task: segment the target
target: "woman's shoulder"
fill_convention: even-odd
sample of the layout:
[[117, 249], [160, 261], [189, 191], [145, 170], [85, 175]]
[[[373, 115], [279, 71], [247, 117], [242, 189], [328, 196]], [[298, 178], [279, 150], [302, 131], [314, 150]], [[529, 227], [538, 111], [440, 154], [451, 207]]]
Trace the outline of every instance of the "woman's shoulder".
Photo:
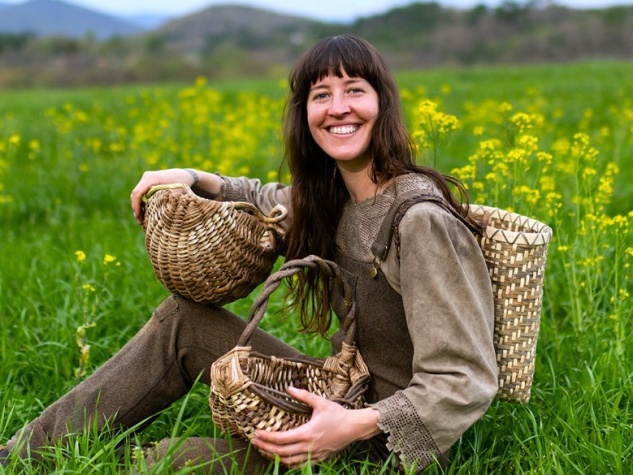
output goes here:
[[[426, 231], [431, 233], [439, 228], [447, 228], [450, 234], [456, 232], [461, 234], [466, 228], [461, 220], [443, 206], [433, 200], [429, 199], [412, 204], [402, 213], [398, 226], [400, 232], [405, 233], [411, 232], [420, 235]], [[432, 179], [425, 175], [416, 173], [410, 173], [396, 178], [395, 182], [396, 196], [394, 204], [398, 202], [398, 195], [402, 196], [406, 194], [410, 196], [418, 192], [422, 195], [432, 195], [443, 200], [442, 192]]]
[[420, 193], [428, 194], [432, 194], [440, 196], [442, 195], [440, 190], [432, 179], [425, 175], [420, 173], [406, 173], [395, 178], [394, 183], [397, 196], [402, 194], [414, 191], [420, 191]]
[[[420, 173], [408, 173], [397, 177], [394, 182], [395, 188], [395, 194], [394, 205], [398, 206], [405, 198], [405, 195], [409, 197], [418, 193], [421, 195], [433, 195], [442, 199], [442, 192], [432, 179], [425, 175]], [[431, 215], [440, 216], [451, 215], [449, 213], [429, 199], [428, 201], [421, 201], [412, 205], [405, 211], [404, 215], [409, 217], [416, 216], [418, 220], [423, 216], [427, 216]], [[401, 199], [397, 200], [400, 195]]]

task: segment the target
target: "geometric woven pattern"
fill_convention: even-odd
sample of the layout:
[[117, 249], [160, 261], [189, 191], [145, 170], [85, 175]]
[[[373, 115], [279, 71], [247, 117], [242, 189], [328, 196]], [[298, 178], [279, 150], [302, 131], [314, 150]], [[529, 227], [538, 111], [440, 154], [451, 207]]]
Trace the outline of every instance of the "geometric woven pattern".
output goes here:
[[484, 234], [479, 240], [488, 268], [493, 287], [495, 320], [494, 329], [494, 339], [499, 375], [499, 385], [497, 398], [517, 402], [529, 402], [533, 377], [536, 347], [539, 331], [543, 290], [542, 286], [546, 264], [548, 245], [552, 235], [551, 227], [530, 218], [498, 209], [479, 205], [471, 205], [470, 210], [474, 215], [483, 217], [487, 224]]
[[278, 224], [288, 213], [283, 206], [276, 206], [266, 218], [253, 204], [242, 202], [221, 202], [198, 197], [188, 186], [181, 184], [154, 186], [146, 195], [146, 207], [143, 225], [145, 232], [145, 245], [156, 276], [170, 292], [203, 304], [213, 303], [221, 305], [244, 297], [267, 278], [279, 254], [280, 237], [284, 232]]

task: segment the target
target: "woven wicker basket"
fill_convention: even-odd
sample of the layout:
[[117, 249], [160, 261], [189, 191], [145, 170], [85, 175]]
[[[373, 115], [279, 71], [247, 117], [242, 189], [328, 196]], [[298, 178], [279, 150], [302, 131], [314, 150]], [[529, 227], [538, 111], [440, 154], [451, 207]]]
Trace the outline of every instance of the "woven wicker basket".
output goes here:
[[[487, 265], [493, 288], [494, 312], [494, 340], [498, 370], [498, 399], [522, 403], [529, 402], [533, 380], [536, 346], [539, 332], [544, 276], [549, 242], [552, 236], [551, 228], [540, 222], [522, 215], [483, 205], [470, 205], [470, 214], [478, 221], [485, 224], [484, 234], [478, 240]], [[380, 261], [386, 257], [392, 235], [399, 254], [399, 235], [395, 232], [402, 217], [410, 206], [420, 202], [431, 201], [455, 216], [474, 232], [474, 228], [445, 201], [440, 196], [413, 191], [402, 194], [385, 219], [386, 224], [372, 248], [375, 256], [375, 268], [380, 267]]]
[[494, 329], [494, 339], [499, 375], [499, 389], [496, 396], [500, 399], [516, 402], [529, 402], [534, 371], [537, 340], [540, 327], [540, 320], [543, 290], [543, 281], [546, 264], [548, 245], [552, 235], [551, 228], [540, 222], [522, 215], [480, 205], [473, 205], [469, 208], [474, 215], [483, 217], [488, 223], [483, 235], [479, 241], [488, 267], [493, 287], [495, 320]]
[[279, 224], [288, 213], [283, 206], [276, 206], [267, 217], [261, 214], [253, 204], [242, 202], [224, 202], [205, 199], [198, 196], [187, 186], [182, 184], [154, 186], [146, 195], [144, 226], [146, 248], [156, 276], [163, 285], [171, 292], [203, 304], [214, 303], [220, 305], [245, 297], [268, 277], [279, 254], [279, 244], [283, 231]]
[[[370, 377], [368, 369], [354, 344], [355, 326], [355, 305], [351, 289], [342, 278], [337, 278], [339, 270], [335, 263], [312, 256], [304, 259], [289, 261], [267, 279], [261, 294], [254, 302], [249, 315], [249, 321], [235, 348], [214, 362], [211, 368], [211, 380], [209, 402], [214, 423], [228, 434], [248, 439], [252, 438], [256, 429], [275, 431], [286, 430], [308, 422], [313, 408], [290, 397], [286, 391], [289, 386], [305, 389], [349, 408], [361, 408]], [[251, 335], [263, 318], [270, 294], [279, 286], [282, 280], [305, 270], [307, 268], [317, 269], [337, 285], [341, 285], [346, 302], [350, 302], [347, 316], [343, 317], [345, 337], [341, 352], [324, 360], [310, 357], [292, 358], [281, 358], [259, 354], [249, 347]]]

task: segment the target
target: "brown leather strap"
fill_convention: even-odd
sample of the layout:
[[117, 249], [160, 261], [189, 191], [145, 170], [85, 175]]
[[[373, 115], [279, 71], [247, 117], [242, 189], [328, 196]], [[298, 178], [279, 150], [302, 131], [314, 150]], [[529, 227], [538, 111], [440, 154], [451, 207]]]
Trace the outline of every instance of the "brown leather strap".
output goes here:
[[456, 211], [443, 197], [433, 194], [421, 193], [418, 189], [404, 193], [397, 197], [387, 213], [384, 219], [376, 239], [372, 245], [371, 249], [374, 256], [374, 265], [379, 267], [379, 263], [386, 259], [392, 240], [393, 239], [395, 243], [398, 257], [400, 256], [400, 239], [397, 231], [401, 220], [410, 207], [418, 203], [429, 201], [434, 203], [451, 214], [466, 226], [471, 232], [476, 233], [478, 232], [477, 228]]

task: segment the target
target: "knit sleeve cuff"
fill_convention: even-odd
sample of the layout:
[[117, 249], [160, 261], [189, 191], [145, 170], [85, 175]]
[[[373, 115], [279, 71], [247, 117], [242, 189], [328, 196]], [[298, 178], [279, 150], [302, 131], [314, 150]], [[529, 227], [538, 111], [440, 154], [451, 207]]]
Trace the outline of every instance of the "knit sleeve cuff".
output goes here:
[[222, 196], [224, 201], [249, 201], [248, 191], [249, 191], [246, 185], [247, 182], [243, 179], [222, 176], [223, 182]]
[[379, 411], [379, 427], [388, 435], [387, 448], [398, 455], [401, 465], [408, 469], [414, 467], [415, 473], [419, 473], [426, 467], [440, 458], [441, 452], [432, 435], [418, 414], [413, 404], [402, 391], [398, 391], [393, 396], [370, 405]]
[[222, 179], [221, 180], [220, 191], [217, 193], [212, 193], [202, 188], [197, 184], [191, 187], [192, 191], [197, 195], [204, 198], [212, 200], [220, 201], [224, 201], [225, 191], [225, 178], [221, 176], [217, 171], [215, 174]]

